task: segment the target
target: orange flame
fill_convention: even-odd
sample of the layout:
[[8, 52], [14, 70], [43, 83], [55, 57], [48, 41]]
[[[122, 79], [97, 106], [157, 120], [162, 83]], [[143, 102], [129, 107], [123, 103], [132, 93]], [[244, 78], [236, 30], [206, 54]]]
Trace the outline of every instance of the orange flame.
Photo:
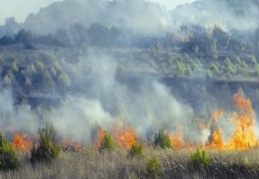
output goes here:
[[118, 130], [118, 128], [113, 131], [115, 131], [114, 133], [114, 137], [119, 146], [123, 148], [128, 148], [132, 146], [136, 143], [136, 135], [133, 129], [134, 128], [129, 127], [125, 127], [125, 125], [123, 128], [119, 128]]
[[27, 135], [16, 134], [14, 135], [13, 146], [14, 146], [16, 150], [25, 151], [27, 151], [31, 149], [32, 147], [32, 140], [28, 139]]
[[231, 139], [229, 144], [229, 148], [234, 149], [246, 150], [250, 148], [256, 147], [257, 143], [255, 127], [255, 114], [250, 100], [244, 98], [242, 94], [238, 93], [239, 94], [234, 95], [235, 104], [233, 105], [237, 108], [238, 112], [234, 112], [232, 116], [232, 118], [236, 125], [235, 133]]
[[219, 110], [214, 112], [213, 112], [211, 116], [212, 120], [213, 123], [217, 123], [219, 119], [220, 118], [224, 116], [225, 115], [225, 111], [222, 109]]
[[[248, 149], [258, 146], [257, 145], [257, 143], [255, 127], [255, 114], [252, 105], [251, 101], [249, 99], [245, 99], [243, 95], [240, 93], [238, 93], [234, 95], [234, 106], [236, 110], [236, 111], [232, 113], [231, 121], [233, 121], [235, 125], [235, 131], [229, 142], [225, 145], [224, 143], [222, 135], [222, 131], [219, 129], [214, 130], [212, 134], [211, 140], [208, 146], [212, 148], [221, 149], [249, 150]], [[225, 113], [221, 112], [216, 112], [212, 114], [212, 121], [213, 123], [217, 123], [219, 118], [223, 116], [224, 116]]]
[[72, 140], [67, 140], [67, 139], [62, 142], [62, 147], [66, 149], [81, 150], [79, 151], [83, 150], [84, 147], [80, 144]]
[[220, 150], [224, 148], [224, 143], [222, 135], [222, 131], [219, 129], [215, 130], [212, 134], [212, 140], [208, 146], [209, 148], [213, 148], [220, 149]]
[[184, 136], [181, 132], [181, 134], [171, 135], [169, 135], [170, 141], [171, 139], [171, 143], [173, 147], [173, 148], [180, 149], [184, 148], [185, 146]]
[[102, 129], [98, 131], [97, 137], [95, 142], [94, 143], [94, 147], [95, 149], [99, 149], [103, 140], [104, 140], [106, 133], [106, 131]]

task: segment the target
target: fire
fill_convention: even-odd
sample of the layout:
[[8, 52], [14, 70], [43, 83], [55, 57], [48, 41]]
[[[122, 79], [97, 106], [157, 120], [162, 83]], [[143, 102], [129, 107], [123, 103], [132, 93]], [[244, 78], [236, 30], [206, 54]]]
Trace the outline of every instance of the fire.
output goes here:
[[[257, 145], [256, 133], [255, 128], [255, 114], [252, 105], [251, 101], [249, 99], [245, 99], [243, 95], [240, 93], [238, 93], [234, 95], [234, 106], [236, 110], [236, 111], [232, 113], [231, 118], [232, 124], [236, 125], [235, 126], [235, 131], [229, 142], [225, 143], [224, 143], [221, 129], [213, 129], [210, 142], [208, 146], [209, 147], [219, 149], [224, 149], [247, 150], [256, 147]], [[222, 111], [218, 111], [212, 114], [212, 126], [217, 124], [220, 117], [223, 117], [226, 113]]]
[[114, 138], [120, 147], [124, 148], [128, 148], [132, 146], [136, 143], [136, 135], [133, 129], [134, 128], [129, 127], [125, 127], [125, 126], [121, 128], [116, 128], [114, 131]]
[[14, 135], [13, 146], [14, 146], [16, 150], [24, 151], [28, 150], [27, 151], [31, 149], [32, 147], [32, 140], [28, 139], [27, 135], [16, 134]]
[[224, 143], [222, 135], [222, 131], [219, 129], [218, 129], [213, 132], [211, 138], [212, 136], [212, 140], [208, 147], [211, 148], [213, 148], [220, 149], [220, 150], [224, 148]]
[[246, 150], [250, 148], [256, 147], [257, 143], [255, 127], [255, 114], [250, 100], [246, 99], [240, 94], [236, 94], [234, 97], [235, 103], [234, 107], [236, 107], [238, 111], [233, 113], [232, 118], [236, 126], [235, 132], [229, 144], [229, 148], [234, 149]]
[[94, 144], [94, 148], [97, 149], [99, 149], [103, 140], [104, 140], [106, 133], [106, 131], [102, 129], [100, 131], [99, 129], [96, 140]]
[[83, 150], [83, 146], [80, 144], [72, 140], [64, 140], [62, 143], [62, 147], [65, 149], [79, 150]]
[[181, 134], [171, 135], [169, 135], [170, 141], [171, 139], [171, 143], [173, 147], [173, 148], [180, 149], [184, 148], [185, 147], [184, 136], [182, 133]]
[[213, 112], [211, 116], [212, 120], [213, 123], [217, 123], [219, 119], [220, 118], [224, 116], [225, 115], [225, 111], [222, 109], [219, 110], [214, 112]]

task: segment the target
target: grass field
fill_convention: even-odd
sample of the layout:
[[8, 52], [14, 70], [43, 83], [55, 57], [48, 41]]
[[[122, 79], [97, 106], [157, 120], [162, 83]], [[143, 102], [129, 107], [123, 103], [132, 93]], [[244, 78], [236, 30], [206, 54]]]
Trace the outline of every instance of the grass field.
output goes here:
[[58, 159], [50, 163], [38, 163], [34, 166], [30, 166], [29, 157], [26, 153], [20, 153], [20, 157], [22, 161], [22, 165], [17, 171], [8, 171], [0, 173], [0, 178], [152, 178], [147, 171], [147, 161], [154, 156], [157, 158], [162, 170], [162, 175], [155, 176], [158, 178], [259, 178], [259, 149], [252, 149], [245, 151], [228, 151], [208, 150], [207, 152], [211, 159], [211, 164], [207, 167], [202, 167], [198, 170], [194, 170], [189, 164], [191, 154], [196, 151], [184, 149], [180, 150], [164, 149], [154, 149], [151, 147], [144, 147], [144, 156], [141, 158], [135, 158], [131, 159], [127, 158], [127, 150], [123, 149], [115, 149], [114, 151], [101, 153], [92, 149], [86, 149], [82, 151], [63, 151]]

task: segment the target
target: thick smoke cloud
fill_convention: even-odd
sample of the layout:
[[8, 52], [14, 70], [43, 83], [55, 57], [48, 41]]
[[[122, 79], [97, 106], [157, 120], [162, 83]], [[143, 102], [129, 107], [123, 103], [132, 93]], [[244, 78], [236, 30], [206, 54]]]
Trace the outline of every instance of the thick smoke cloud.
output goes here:
[[117, 71], [118, 61], [106, 54], [89, 52], [89, 55], [81, 57], [79, 63], [82, 70], [73, 71], [71, 80], [83, 89], [83, 91], [71, 91], [67, 93], [60, 105], [48, 110], [39, 106], [37, 109], [32, 109], [25, 103], [21, 105], [14, 105], [14, 100], [11, 92], [8, 90], [3, 91], [0, 96], [1, 116], [1, 129], [7, 136], [16, 132], [24, 132], [32, 135], [36, 135], [37, 129], [48, 123], [52, 124], [55, 128], [61, 139], [67, 139], [74, 140], [81, 143], [90, 144], [94, 141], [92, 133], [96, 127], [106, 129], [111, 132], [116, 125], [120, 123], [133, 128], [140, 139], [146, 141], [153, 139], [154, 135], [160, 128], [164, 128], [168, 132], [173, 133], [177, 131], [183, 132], [187, 140], [198, 142], [202, 141], [202, 135], [199, 130], [196, 122], [193, 110], [188, 106], [179, 102], [167, 87], [154, 78], [146, 77], [141, 78], [139, 85], [135, 86], [126, 80], [123, 83], [118, 80], [119, 75]]
[[209, 28], [213, 28], [216, 25], [226, 30], [236, 29], [243, 30], [249, 30], [258, 27], [258, 23], [256, 19], [259, 13], [257, 4], [256, 6], [253, 1], [219, 1], [211, 0], [205, 1], [199, 1], [192, 3], [194, 4], [179, 7], [172, 11], [173, 22], [177, 25], [182, 24], [193, 24], [198, 25], [205, 26]]

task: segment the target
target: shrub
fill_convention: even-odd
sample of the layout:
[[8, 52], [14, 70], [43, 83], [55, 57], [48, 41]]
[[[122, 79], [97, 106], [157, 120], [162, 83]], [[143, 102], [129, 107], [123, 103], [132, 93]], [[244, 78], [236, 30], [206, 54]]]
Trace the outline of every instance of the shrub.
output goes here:
[[104, 137], [102, 141], [101, 142], [100, 147], [97, 149], [101, 152], [102, 152], [106, 150], [110, 151], [114, 149], [115, 147], [115, 143], [111, 135], [106, 131], [104, 131], [105, 133], [104, 132]]
[[128, 157], [131, 158], [135, 157], [139, 158], [143, 157], [143, 146], [140, 144], [135, 144], [133, 145], [132, 145], [130, 149], [128, 151]]
[[220, 71], [218, 67], [215, 63], [211, 63], [210, 71], [211, 69], [213, 72], [217, 74], [221, 72]]
[[256, 57], [254, 55], [250, 55], [248, 58], [250, 62], [254, 65], [258, 64], [257, 63]]
[[181, 62], [177, 61], [177, 67], [176, 65], [177, 69], [177, 73], [180, 75], [185, 75], [187, 70], [185, 64]]
[[162, 175], [163, 174], [162, 169], [156, 157], [153, 157], [146, 163], [146, 167], [148, 178], [160, 178]]
[[15, 169], [19, 167], [20, 166], [20, 162], [18, 158], [18, 156], [13, 146], [10, 142], [6, 140], [2, 134], [0, 134], [0, 169], [2, 170], [6, 170]]
[[213, 76], [213, 75], [211, 71], [211, 70], [208, 69], [207, 72], [207, 74], [206, 74], [208, 78], [212, 78]]
[[40, 136], [39, 144], [37, 147], [34, 143], [32, 150], [31, 151], [31, 159], [32, 164], [36, 161], [40, 161], [51, 162], [52, 159], [54, 159], [58, 158], [59, 153], [61, 149], [60, 145], [58, 145], [55, 141], [56, 133], [53, 127], [54, 126], [49, 126], [47, 124], [45, 128], [43, 128], [39, 129], [39, 132], [38, 132]]
[[165, 134], [163, 129], [160, 129], [158, 133], [155, 136], [154, 141], [153, 143], [155, 147], [168, 148], [172, 148], [171, 142], [169, 137]]
[[191, 155], [189, 163], [192, 169], [197, 170], [202, 169], [200, 168], [205, 168], [209, 166], [210, 166], [211, 162], [211, 160], [207, 153], [203, 150], [197, 149], [196, 152]]

